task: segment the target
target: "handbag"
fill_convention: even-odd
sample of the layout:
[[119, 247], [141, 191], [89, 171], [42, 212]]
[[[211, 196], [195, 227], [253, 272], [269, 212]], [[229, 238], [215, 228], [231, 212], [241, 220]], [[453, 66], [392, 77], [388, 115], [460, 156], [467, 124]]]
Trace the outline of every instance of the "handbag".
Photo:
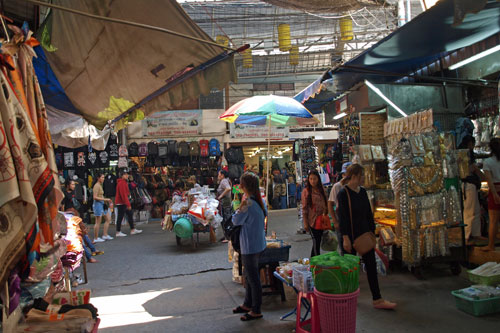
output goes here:
[[[353, 248], [362, 256], [370, 251], [375, 248], [376, 244], [376, 238], [373, 232], [369, 231], [362, 234], [355, 239], [354, 239]], [[349, 189], [346, 189], [346, 194], [347, 192], [348, 199], [350, 218], [351, 223], [352, 237], [354, 238], [353, 221], [352, 216], [352, 212], [351, 201], [349, 193]]]
[[329, 215], [319, 215], [321, 216], [317, 216], [315, 222], [314, 229], [319, 230], [330, 230], [332, 229], [330, 219], [328, 216]]

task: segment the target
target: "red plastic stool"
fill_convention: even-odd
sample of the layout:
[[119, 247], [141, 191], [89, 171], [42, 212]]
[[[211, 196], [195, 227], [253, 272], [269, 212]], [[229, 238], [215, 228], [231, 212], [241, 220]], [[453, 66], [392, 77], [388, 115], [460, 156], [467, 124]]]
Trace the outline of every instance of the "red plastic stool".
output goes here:
[[[316, 302], [315, 296], [313, 292], [307, 293], [300, 291], [297, 296], [296, 317], [296, 330], [295, 328], [296, 333], [320, 333], [319, 318]], [[305, 299], [308, 301], [309, 305], [310, 318], [303, 321], [301, 319], [301, 314], [302, 300]], [[311, 328], [310, 332], [303, 327], [310, 324]]]

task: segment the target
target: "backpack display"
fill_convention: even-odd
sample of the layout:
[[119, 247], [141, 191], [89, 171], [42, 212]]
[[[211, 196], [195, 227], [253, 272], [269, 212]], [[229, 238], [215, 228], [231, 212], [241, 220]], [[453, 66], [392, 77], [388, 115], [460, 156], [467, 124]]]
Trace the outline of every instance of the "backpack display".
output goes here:
[[173, 156], [177, 155], [178, 153], [177, 141], [175, 140], [168, 140], [168, 155]]
[[219, 141], [217, 139], [213, 138], [209, 141], [209, 155], [212, 156], [220, 156], [221, 154]]
[[240, 164], [229, 164], [228, 167], [228, 174], [230, 179], [235, 179], [240, 178], [244, 171], [243, 166]]
[[160, 158], [166, 158], [168, 154], [168, 143], [164, 141], [158, 144], [158, 154]]
[[200, 147], [198, 141], [191, 141], [189, 144], [190, 156], [194, 157], [198, 157], [200, 154]]
[[190, 149], [188, 143], [184, 141], [182, 141], [178, 143], [178, 153], [180, 157], [188, 157], [190, 152]]
[[203, 157], [208, 157], [209, 155], [209, 141], [207, 140], [200, 140], [199, 144], [200, 148], [200, 156]]
[[159, 150], [158, 143], [156, 141], [152, 141], [147, 144], [148, 154], [149, 155], [156, 156], [159, 154]]
[[132, 157], [136, 157], [139, 156], [139, 145], [135, 142], [133, 142], [129, 145], [128, 150], [128, 156]]
[[146, 143], [141, 143], [139, 146], [138, 150], [138, 154], [140, 157], [144, 157], [148, 155], [148, 147]]
[[236, 147], [232, 147], [226, 150], [225, 155], [226, 160], [229, 164], [233, 163], [234, 164], [244, 163], [244, 157], [243, 148], [240, 146]]
[[127, 157], [128, 155], [128, 150], [126, 145], [120, 145], [118, 152], [119, 153], [119, 157]]

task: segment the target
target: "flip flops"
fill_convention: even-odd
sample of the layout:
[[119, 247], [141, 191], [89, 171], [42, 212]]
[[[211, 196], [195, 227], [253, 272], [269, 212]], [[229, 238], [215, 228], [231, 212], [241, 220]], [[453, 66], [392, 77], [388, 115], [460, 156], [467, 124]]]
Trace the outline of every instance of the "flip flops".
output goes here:
[[239, 306], [234, 309], [233, 310], [233, 314], [246, 313], [250, 312], [250, 310], [247, 310], [243, 308], [240, 306]]
[[241, 317], [240, 318], [241, 321], [250, 321], [258, 319], [260, 319], [264, 316], [263, 315], [255, 316], [253, 316], [248, 313], [245, 314]]

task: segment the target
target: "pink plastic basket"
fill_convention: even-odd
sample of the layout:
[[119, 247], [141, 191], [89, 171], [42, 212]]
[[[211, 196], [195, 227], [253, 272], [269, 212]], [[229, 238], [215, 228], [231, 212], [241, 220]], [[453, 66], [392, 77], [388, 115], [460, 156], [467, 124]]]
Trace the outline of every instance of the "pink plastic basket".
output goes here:
[[322, 332], [355, 333], [356, 324], [357, 298], [359, 294], [360, 290], [347, 294], [329, 294], [321, 292], [314, 288], [314, 294], [316, 297], [320, 326]]

